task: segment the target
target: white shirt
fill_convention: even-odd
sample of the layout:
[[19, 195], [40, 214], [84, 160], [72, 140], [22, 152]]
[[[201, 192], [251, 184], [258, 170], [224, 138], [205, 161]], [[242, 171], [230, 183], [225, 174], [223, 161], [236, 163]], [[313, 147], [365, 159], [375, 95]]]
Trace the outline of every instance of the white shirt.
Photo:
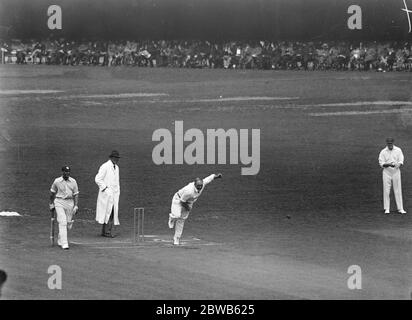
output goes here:
[[399, 147], [393, 146], [393, 149], [391, 150], [387, 147], [382, 150], [381, 151], [379, 155], [379, 165], [383, 168], [384, 163], [385, 164], [389, 164], [393, 162], [395, 165], [395, 167], [390, 167], [384, 168], [385, 172], [392, 175], [399, 171], [399, 165], [403, 165], [404, 161], [404, 156], [401, 149]]
[[199, 191], [196, 189], [195, 184], [193, 181], [178, 191], [177, 194], [179, 198], [182, 202], [186, 202], [189, 204], [193, 204], [199, 197], [207, 184], [214, 180], [214, 174], [211, 175], [203, 179], [203, 186], [201, 190]]
[[56, 194], [56, 198], [65, 199], [73, 199], [73, 197], [79, 193], [78, 188], [78, 186], [76, 180], [71, 177], [69, 177], [67, 181], [62, 177], [60, 177], [55, 179], [51, 187], [50, 191]]

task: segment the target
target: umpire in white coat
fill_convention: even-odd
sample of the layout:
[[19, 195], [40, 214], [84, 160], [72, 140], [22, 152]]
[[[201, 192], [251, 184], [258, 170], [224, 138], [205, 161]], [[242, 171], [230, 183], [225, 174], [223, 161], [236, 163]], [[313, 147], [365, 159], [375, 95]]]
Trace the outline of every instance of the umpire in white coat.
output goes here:
[[120, 158], [119, 152], [114, 149], [109, 156], [109, 160], [100, 166], [99, 170], [95, 178], [95, 181], [99, 188], [99, 192], [97, 200], [96, 213], [96, 221], [100, 224], [102, 224], [102, 236], [113, 238], [112, 229], [113, 225], [119, 225], [118, 213], [119, 209], [120, 183], [119, 185], [119, 168], [117, 164]]

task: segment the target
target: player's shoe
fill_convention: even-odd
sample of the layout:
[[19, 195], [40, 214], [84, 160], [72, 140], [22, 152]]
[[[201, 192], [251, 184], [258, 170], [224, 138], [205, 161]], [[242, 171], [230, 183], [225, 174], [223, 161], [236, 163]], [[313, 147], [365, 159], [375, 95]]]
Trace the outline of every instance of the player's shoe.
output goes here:
[[175, 224], [175, 219], [174, 219], [170, 217], [169, 218], [168, 225], [170, 229], [173, 229]]
[[398, 213], [401, 214], [406, 214], [406, 211], [404, 210], [399, 210]]
[[111, 232], [107, 233], [106, 233], [101, 236], [105, 237], [110, 238], [115, 238], [115, 234], [114, 236]]
[[63, 250], [69, 250], [69, 245], [67, 244], [62, 246]]
[[172, 244], [176, 245], [180, 245], [180, 238], [176, 237], [174, 237], [174, 243]]
[[390, 214], [390, 211], [389, 210], [385, 210], [384, 213], [386, 214]]

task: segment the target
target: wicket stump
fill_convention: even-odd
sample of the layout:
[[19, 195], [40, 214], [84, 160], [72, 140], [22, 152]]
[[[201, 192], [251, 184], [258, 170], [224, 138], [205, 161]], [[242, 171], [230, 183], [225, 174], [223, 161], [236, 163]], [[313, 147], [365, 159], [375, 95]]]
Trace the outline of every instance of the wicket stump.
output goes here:
[[134, 244], [138, 242], [143, 242], [144, 240], [144, 221], [145, 211], [143, 207], [138, 207], [140, 208], [134, 208], [134, 225], [133, 242]]

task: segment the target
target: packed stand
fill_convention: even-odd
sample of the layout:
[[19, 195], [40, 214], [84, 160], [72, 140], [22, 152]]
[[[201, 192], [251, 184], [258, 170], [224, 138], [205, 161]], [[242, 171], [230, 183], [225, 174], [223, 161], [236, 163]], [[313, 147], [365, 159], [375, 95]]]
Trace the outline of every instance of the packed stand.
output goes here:
[[408, 43], [394, 42], [383, 43], [379, 42], [355, 43], [343, 42], [297, 42], [243, 41], [221, 42], [199, 41], [69, 41], [61, 40], [31, 41], [23, 42], [19, 40], [1, 41], [1, 63], [31, 64], [105, 66], [111, 67], [120, 66], [194, 68], [255, 69], [290, 70], [361, 70], [392, 71], [412, 71], [412, 45]]

